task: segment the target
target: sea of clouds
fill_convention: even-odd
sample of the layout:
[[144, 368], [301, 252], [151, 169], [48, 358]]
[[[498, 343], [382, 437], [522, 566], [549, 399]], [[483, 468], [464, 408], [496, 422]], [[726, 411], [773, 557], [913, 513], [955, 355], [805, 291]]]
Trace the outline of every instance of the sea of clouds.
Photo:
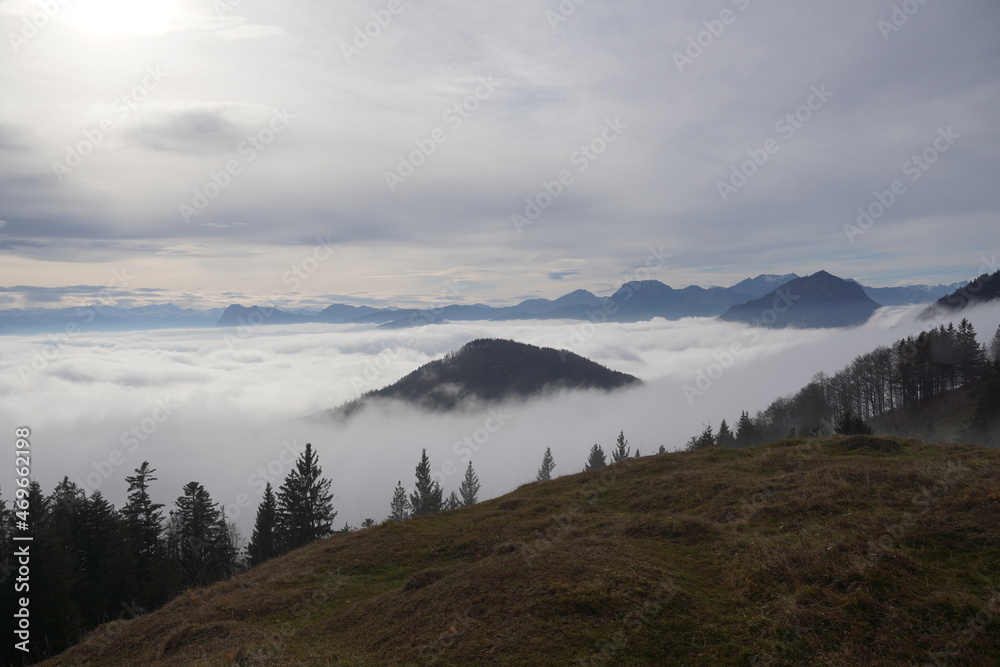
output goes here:
[[[866, 326], [842, 330], [767, 330], [705, 318], [625, 324], [552, 321], [451, 323], [404, 330], [382, 330], [368, 326], [315, 324], [244, 329], [201, 329], [3, 337], [0, 358], [0, 431], [10, 440], [11, 463], [0, 470], [0, 492], [9, 503], [14, 489], [13, 443], [15, 427], [31, 428], [31, 472], [47, 492], [65, 475], [91, 493], [98, 489], [119, 508], [125, 500], [126, 477], [146, 459], [157, 471], [153, 497], [171, 509], [185, 482], [200, 481], [248, 537], [266, 480], [278, 487], [306, 442], [313, 443], [335, 494], [336, 526], [384, 519], [397, 480], [410, 490], [421, 449], [427, 448], [434, 472], [447, 492], [457, 489], [470, 458], [482, 484], [481, 499], [498, 496], [534, 479], [545, 448], [551, 446], [559, 475], [579, 472], [594, 442], [610, 450], [620, 430], [644, 454], [679, 449], [706, 424], [734, 423], [741, 411], [757, 412], [777, 397], [796, 391], [818, 372], [834, 373], [861, 353], [948, 320], [918, 320], [919, 308], [882, 308]], [[368, 410], [343, 425], [315, 415], [394, 381], [420, 366], [481, 337], [495, 337], [568, 350], [643, 379], [643, 386], [614, 393], [574, 392], [456, 414], [426, 414], [401, 406]], [[966, 312], [985, 343], [1000, 324], [1000, 304]]]

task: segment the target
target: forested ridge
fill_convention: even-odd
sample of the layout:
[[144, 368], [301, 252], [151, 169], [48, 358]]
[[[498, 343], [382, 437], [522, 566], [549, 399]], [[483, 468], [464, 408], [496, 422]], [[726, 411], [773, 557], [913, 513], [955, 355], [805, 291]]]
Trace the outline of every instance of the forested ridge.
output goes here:
[[961, 426], [958, 435], [964, 443], [1000, 446], [1000, 327], [986, 345], [979, 344], [975, 328], [964, 318], [956, 328], [953, 323], [936, 327], [859, 356], [847, 367], [832, 375], [818, 374], [804, 387], [793, 395], [777, 399], [753, 417], [744, 411], [732, 428], [723, 419], [716, 432], [711, 425], [688, 442], [688, 449], [715, 446], [742, 447], [777, 441], [787, 437], [878, 432], [882, 434], [907, 436], [912, 434], [895, 432], [921, 420], [920, 415], [928, 406], [958, 390], [968, 390], [975, 405], [973, 413]]

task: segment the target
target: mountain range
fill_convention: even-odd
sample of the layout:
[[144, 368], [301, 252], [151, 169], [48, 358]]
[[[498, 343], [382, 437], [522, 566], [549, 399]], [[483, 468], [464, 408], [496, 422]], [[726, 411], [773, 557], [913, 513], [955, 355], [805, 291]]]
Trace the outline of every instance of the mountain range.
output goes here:
[[[232, 305], [224, 309], [195, 310], [170, 304], [137, 307], [97, 306], [0, 310], [0, 334], [28, 334], [91, 331], [118, 331], [169, 328], [252, 326], [271, 324], [328, 323], [372, 324], [387, 328], [398, 328], [454, 321], [493, 321], [539, 319], [570, 319], [627, 322], [643, 321], [656, 317], [671, 319], [721, 316], [731, 308], [765, 296], [801, 276], [793, 274], [765, 274], [746, 279], [729, 287], [671, 287], [657, 280], [633, 281], [623, 284], [613, 295], [602, 297], [586, 290], [578, 289], [555, 299], [537, 298], [525, 300], [513, 306], [495, 307], [485, 304], [451, 304], [436, 308], [410, 308], [358, 306], [337, 303], [320, 310], [285, 310], [272, 307]], [[930, 303], [965, 286], [965, 282], [948, 285], [913, 285], [885, 288], [860, 287], [871, 300], [882, 307]]]

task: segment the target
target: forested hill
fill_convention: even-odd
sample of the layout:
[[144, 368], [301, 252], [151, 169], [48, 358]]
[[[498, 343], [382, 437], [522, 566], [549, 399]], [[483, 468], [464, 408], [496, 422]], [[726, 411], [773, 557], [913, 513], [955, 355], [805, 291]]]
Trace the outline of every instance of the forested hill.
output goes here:
[[926, 317], [932, 317], [941, 312], [953, 312], [958, 311], [968, 306], [992, 301], [1000, 298], [1000, 270], [991, 274], [983, 274], [968, 284], [958, 289], [954, 292], [940, 299], [926, 309], [923, 314]]
[[397, 382], [380, 390], [369, 392], [359, 399], [329, 412], [335, 416], [347, 417], [372, 399], [393, 399], [407, 402], [425, 409], [454, 409], [468, 399], [494, 401], [535, 396], [549, 390], [568, 389], [592, 389], [613, 390], [640, 382], [637, 377], [610, 369], [574, 353], [500, 339], [480, 339], [468, 343], [459, 350], [422, 366]]
[[984, 346], [980, 344], [972, 324], [963, 318], [958, 327], [942, 325], [857, 357], [849, 366], [830, 376], [819, 374], [796, 394], [773, 401], [769, 407], [751, 418], [745, 411], [731, 429], [723, 419], [716, 433], [711, 426], [688, 442], [689, 449], [716, 446], [739, 447], [771, 442], [794, 435], [849, 434], [878, 434], [1000, 446], [1000, 326]]

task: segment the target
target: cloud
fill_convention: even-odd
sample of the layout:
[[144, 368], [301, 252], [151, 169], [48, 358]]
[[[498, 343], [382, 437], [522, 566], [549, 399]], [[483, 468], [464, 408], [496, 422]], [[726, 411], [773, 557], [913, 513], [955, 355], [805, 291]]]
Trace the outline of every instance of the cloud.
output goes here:
[[[20, 337], [8, 335], [0, 365], [0, 429], [26, 425], [34, 431], [33, 471], [48, 491], [64, 475], [92, 484], [120, 507], [125, 495], [124, 476], [146, 459], [158, 470], [155, 499], [170, 505], [191, 478], [203, 482], [217, 501], [234, 506], [244, 493], [247, 506], [239, 509], [237, 522], [248, 536], [268, 467], [276, 484], [290, 468], [280, 459], [290, 446], [314, 443], [337, 496], [338, 520], [358, 525], [363, 517], [384, 518], [397, 479], [409, 487], [421, 448], [427, 447], [435, 472], [451, 461], [459, 473], [444, 476], [446, 490], [455, 489], [470, 454], [488, 498], [532, 480], [545, 447], [552, 447], [560, 475], [578, 471], [594, 441], [609, 447], [620, 429], [646, 455], [661, 446], [675, 450], [705, 425], [765, 408], [772, 399], [798, 390], [817, 372], [834, 373], [858, 355], [920, 329], [912, 309], [885, 309], [867, 326], [851, 330], [751, 331], [739, 325], [702, 319], [588, 326], [579, 322], [454, 323], [404, 331], [385, 331], [362, 326], [302, 325], [251, 330], [248, 337], [235, 330], [193, 330]], [[642, 387], [615, 394], [571, 393], [501, 408], [499, 429], [487, 409], [461, 414], [425, 415], [404, 407], [368, 411], [344, 425], [305, 418], [392, 382], [421, 365], [482, 336], [506, 337], [534, 344], [568, 349], [646, 380]], [[967, 313], [984, 341], [1000, 323], [1000, 306]], [[702, 394], [689, 401], [684, 389], [716, 363], [727, 367]], [[125, 459], [103, 478], [101, 471], [115, 450]], [[746, 350], [729, 361], [719, 361], [736, 341]], [[8, 471], [0, 485], [12, 489]]]
[[[650, 242], [675, 252], [665, 283], [725, 284], [762, 272], [810, 272], [821, 268], [884, 285], [905, 279], [917, 270], [937, 281], [969, 279], [980, 248], [994, 248], [996, 156], [1000, 137], [993, 115], [1000, 98], [993, 44], [1000, 12], [996, 3], [978, 0], [956, 7], [930, 3], [886, 41], [876, 23], [893, 12], [891, 0], [791, 9], [762, 1], [751, 4], [681, 73], [673, 60], [730, 1], [707, 5], [591, 0], [553, 28], [542, 4], [517, 0], [496, 7], [438, 1], [409, 4], [348, 60], [342, 51], [372, 19], [369, 3], [345, 2], [333, 13], [299, 1], [222, 17], [207, 3], [191, 3], [196, 20], [148, 41], [108, 40], [100, 47], [55, 21], [27, 45], [0, 77], [20, 133], [0, 166], [0, 196], [16, 242], [4, 247], [23, 261], [29, 276], [71, 275], [80, 268], [70, 258], [104, 259], [87, 243], [110, 240], [126, 245], [138, 238], [169, 247], [204, 240], [264, 252], [275, 244], [331, 234], [370, 257], [387, 256], [401, 269], [472, 267], [491, 274], [467, 276], [494, 286], [475, 300], [496, 300], [530, 292], [553, 276], [574, 289], [615, 282]], [[261, 129], [259, 111], [288, 107], [297, 118], [188, 226], [176, 208], [224, 166], [246, 134]], [[901, 175], [901, 166], [948, 125], [963, 136], [855, 246], [843, 234], [857, 210]], [[49, 166], [95, 129], [110, 107], [157, 64], [171, 75], [61, 184]], [[179, 258], [162, 287], [179, 289], [188, 277], [236, 290], [252, 278], [242, 257]], [[780, 139], [780, 148], [724, 203], [716, 186], [770, 138]], [[574, 178], [521, 235], [510, 219], [568, 170]], [[394, 193], [384, 176], [425, 143], [436, 128], [448, 135]], [[835, 94], [787, 137], [775, 125], [807, 103], [812, 87], [825, 85]], [[598, 141], [606, 121], [618, 117], [628, 127], [613, 145]], [[500, 83], [493, 95], [463, 110], [483, 76]], [[550, 267], [563, 258], [587, 261], [588, 273], [572, 275]], [[401, 277], [381, 283], [380, 296], [418, 291]], [[373, 258], [356, 275], [382, 274], [383, 263]], [[320, 291], [351, 293], [330, 276]], [[596, 160], [578, 161], [593, 143]]]
[[248, 24], [224, 30], [218, 30], [214, 34], [222, 39], [229, 41], [248, 39], [258, 39], [268, 37], [283, 37], [288, 35], [287, 31], [279, 26]]

